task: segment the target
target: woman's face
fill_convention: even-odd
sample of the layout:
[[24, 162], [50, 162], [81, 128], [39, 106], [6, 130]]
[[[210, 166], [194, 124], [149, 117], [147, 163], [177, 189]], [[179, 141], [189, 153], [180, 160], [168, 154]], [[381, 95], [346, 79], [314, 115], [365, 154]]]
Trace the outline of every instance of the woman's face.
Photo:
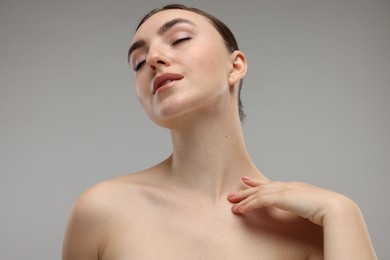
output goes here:
[[224, 102], [229, 94], [229, 76], [232, 69], [232, 54], [228, 51], [220, 34], [206, 18], [193, 12], [182, 10], [166, 10], [154, 14], [140, 26], [133, 39], [129, 58], [130, 66], [134, 69], [136, 93], [139, 100], [149, 117], [158, 124], [165, 126], [173, 118], [190, 113], [201, 114], [208, 108], [216, 108]]

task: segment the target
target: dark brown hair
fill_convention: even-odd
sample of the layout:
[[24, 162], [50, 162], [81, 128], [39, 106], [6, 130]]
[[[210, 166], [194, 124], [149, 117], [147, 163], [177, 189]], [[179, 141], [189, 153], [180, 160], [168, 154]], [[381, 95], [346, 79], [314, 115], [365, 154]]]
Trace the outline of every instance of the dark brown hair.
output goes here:
[[[226, 47], [229, 51], [234, 52], [235, 50], [239, 50], [238, 44], [234, 35], [231, 30], [227, 26], [227, 25], [220, 20], [214, 16], [202, 10], [193, 7], [189, 7], [181, 4], [169, 4], [171, 5], [166, 5], [161, 8], [154, 9], [145, 15], [137, 26], [136, 32], [142, 24], [152, 16], [157, 13], [162, 11], [167, 10], [177, 9], [190, 11], [206, 17], [215, 28], [219, 32], [223, 39]], [[243, 80], [241, 78], [239, 85], [238, 102], [239, 112], [239, 116], [242, 123], [246, 116], [243, 110], [243, 105], [241, 99], [241, 91]]]

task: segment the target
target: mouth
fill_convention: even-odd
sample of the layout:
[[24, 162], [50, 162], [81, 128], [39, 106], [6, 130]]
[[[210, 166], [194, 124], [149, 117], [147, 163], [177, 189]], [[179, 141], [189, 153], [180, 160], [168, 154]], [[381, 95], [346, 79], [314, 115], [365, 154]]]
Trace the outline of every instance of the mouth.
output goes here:
[[156, 94], [157, 90], [161, 89], [160, 88], [172, 86], [171, 82], [177, 81], [182, 79], [183, 77], [182, 75], [174, 73], [165, 73], [156, 77], [154, 81], [153, 88], [153, 95]]

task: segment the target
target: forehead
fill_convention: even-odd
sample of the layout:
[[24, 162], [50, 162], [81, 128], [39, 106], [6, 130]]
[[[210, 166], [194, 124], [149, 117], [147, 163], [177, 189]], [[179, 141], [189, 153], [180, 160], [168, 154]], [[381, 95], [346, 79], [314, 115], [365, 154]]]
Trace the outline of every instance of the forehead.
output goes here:
[[133, 42], [139, 39], [141, 39], [152, 33], [155, 34], [162, 25], [167, 22], [177, 18], [182, 18], [186, 19], [190, 21], [196, 25], [196, 27], [203, 28], [212, 29], [214, 28], [210, 21], [205, 17], [201, 15], [191, 11], [176, 9], [172, 9], [170, 10], [164, 10], [157, 13], [153, 15], [144, 22], [139, 28], [135, 34], [133, 38]]

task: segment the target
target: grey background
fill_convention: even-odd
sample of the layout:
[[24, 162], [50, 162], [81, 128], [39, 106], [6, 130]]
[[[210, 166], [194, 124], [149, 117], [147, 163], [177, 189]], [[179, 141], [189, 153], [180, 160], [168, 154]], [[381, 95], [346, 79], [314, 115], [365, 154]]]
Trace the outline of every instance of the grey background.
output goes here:
[[[97, 0], [61, 1], [39, 0], [0, 0], [0, 259], [59, 259], [64, 230], [71, 205], [80, 193], [97, 182], [133, 172], [152, 165], [167, 157], [171, 148], [168, 131], [155, 126], [147, 117], [138, 103], [133, 90], [132, 75], [127, 65], [126, 54], [136, 22], [150, 9], [168, 3], [163, 1]], [[335, 190], [354, 199], [362, 209], [379, 259], [390, 259], [389, 228], [390, 116], [390, 1], [331, 0], [327, 1], [305, 0], [220, 1], [200, 0], [182, 2], [207, 10], [226, 22], [236, 34], [242, 49], [247, 55], [250, 67], [242, 95], [247, 116], [244, 128], [247, 143], [254, 161], [263, 173], [272, 179], [304, 181]]]

